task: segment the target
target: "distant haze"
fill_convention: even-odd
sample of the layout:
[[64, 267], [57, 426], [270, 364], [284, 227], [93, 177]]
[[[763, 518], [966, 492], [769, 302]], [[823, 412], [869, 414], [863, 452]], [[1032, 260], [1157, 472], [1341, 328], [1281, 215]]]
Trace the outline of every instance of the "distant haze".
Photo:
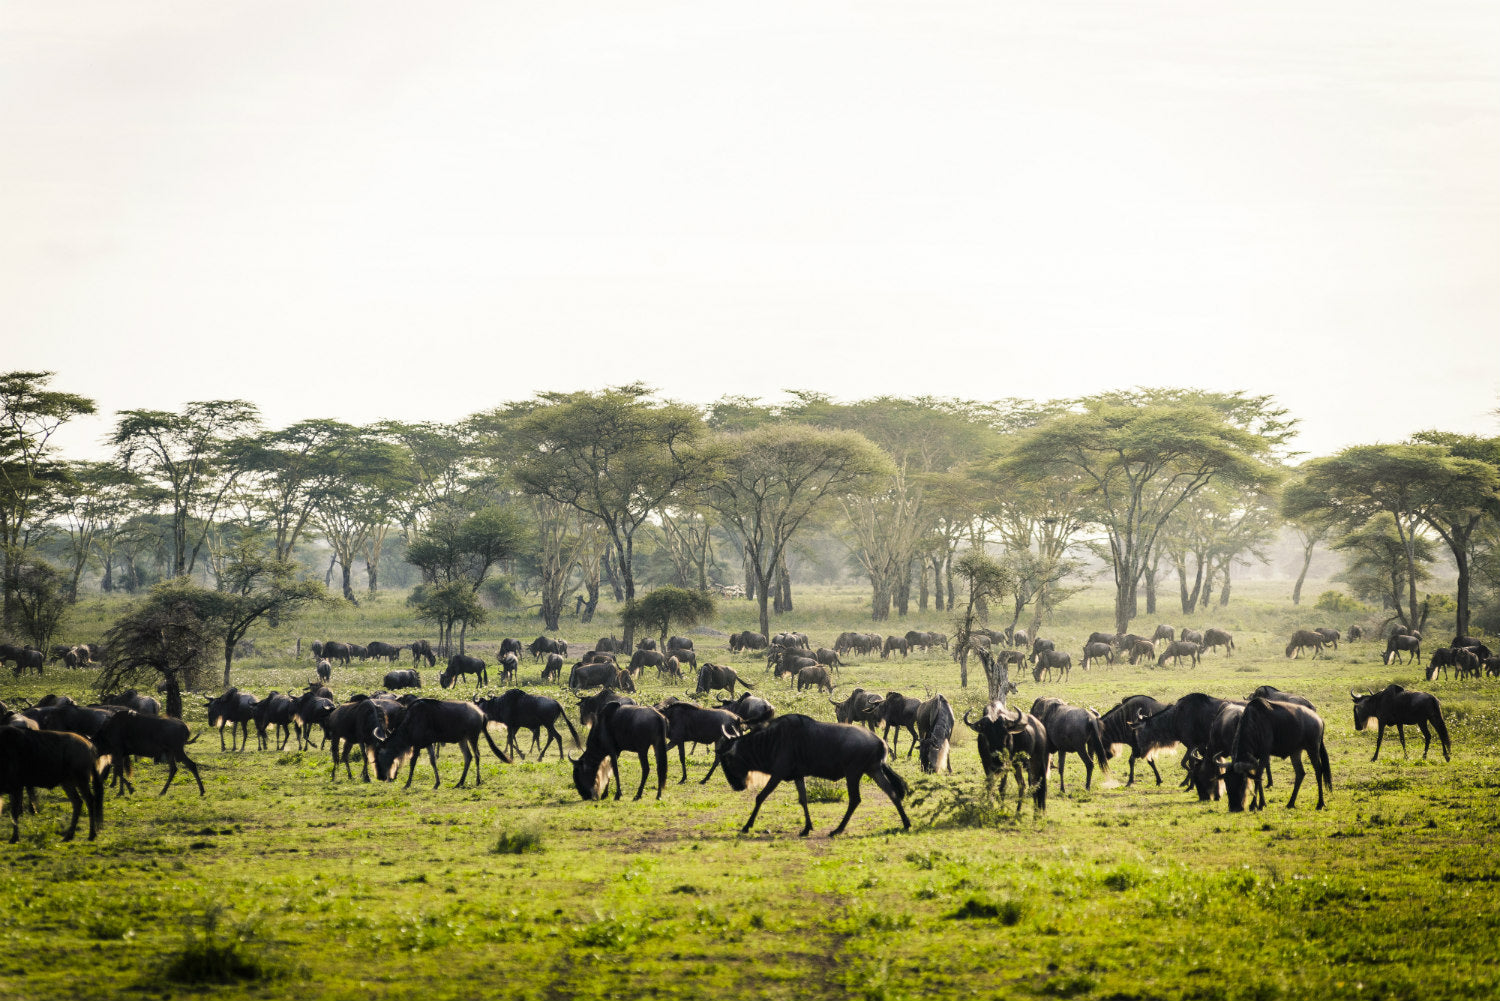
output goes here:
[[307, 417], [451, 419], [544, 389], [573, 390], [641, 380], [688, 401], [811, 387], [847, 400], [881, 394], [1048, 398], [1144, 384], [1270, 393], [1304, 421], [1299, 448], [1316, 453], [1432, 427], [1495, 434], [1500, 388], [1500, 5], [1489, 3], [892, 2], [449, 2], [0, 2], [0, 325], [1, 367], [57, 369], [56, 387], [96, 397], [103, 413], [62, 438], [71, 454], [97, 452], [115, 411], [225, 396], [254, 400], [272, 426]]

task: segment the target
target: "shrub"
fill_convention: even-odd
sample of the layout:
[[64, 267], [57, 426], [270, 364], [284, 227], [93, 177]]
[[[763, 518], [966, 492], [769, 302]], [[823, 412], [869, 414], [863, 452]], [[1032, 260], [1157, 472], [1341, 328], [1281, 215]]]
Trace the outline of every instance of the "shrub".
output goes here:
[[1332, 613], [1356, 615], [1369, 613], [1368, 607], [1338, 591], [1329, 590], [1320, 594], [1314, 607], [1320, 610]]
[[518, 855], [533, 852], [543, 851], [541, 833], [533, 828], [524, 828], [517, 831], [502, 831], [499, 835], [494, 850], [496, 854], [514, 854]]
[[216, 904], [208, 906], [200, 917], [185, 922], [183, 947], [166, 958], [162, 972], [166, 979], [181, 983], [198, 984], [212, 983], [225, 984], [250, 981], [268, 981], [282, 976], [284, 971], [276, 956], [277, 952], [272, 943], [260, 934], [259, 923], [253, 919], [236, 922], [226, 920], [225, 908]]

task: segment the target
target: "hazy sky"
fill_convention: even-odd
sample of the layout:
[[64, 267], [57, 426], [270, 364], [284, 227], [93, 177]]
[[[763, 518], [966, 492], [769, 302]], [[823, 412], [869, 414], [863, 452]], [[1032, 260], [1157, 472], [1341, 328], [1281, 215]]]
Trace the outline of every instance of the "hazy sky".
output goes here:
[[97, 397], [105, 416], [74, 428], [64, 442], [79, 453], [107, 431], [112, 411], [224, 396], [255, 400], [273, 425], [308, 417], [450, 419], [537, 391], [645, 381], [685, 400], [813, 387], [847, 399], [882, 393], [1044, 398], [1133, 385], [1194, 385], [1274, 394], [1305, 421], [1301, 447], [1316, 452], [1435, 426], [1496, 434], [1500, 384], [1500, 3], [1480, 2], [911, 2], [452, 2], [446, 3], [0, 0], [0, 368], [55, 368], [55, 386]]

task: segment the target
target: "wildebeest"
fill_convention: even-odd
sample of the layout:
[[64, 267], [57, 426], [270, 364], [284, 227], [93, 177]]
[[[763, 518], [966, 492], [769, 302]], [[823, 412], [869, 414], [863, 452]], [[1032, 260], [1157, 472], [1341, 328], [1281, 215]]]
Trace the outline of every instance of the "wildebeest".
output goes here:
[[16, 663], [13, 672], [16, 677], [21, 677], [26, 670], [32, 670], [40, 677], [43, 673], [45, 655], [43, 651], [26, 646], [19, 647], [7, 644], [0, 644], [0, 664], [13, 659]]
[[733, 668], [706, 663], [699, 669], [695, 692], [701, 695], [716, 690], [727, 690], [732, 699], [734, 695], [736, 683], [742, 685], [747, 689], [753, 689], [753, 685], [737, 674]]
[[1128, 786], [1133, 784], [1135, 765], [1138, 760], [1145, 760], [1151, 768], [1155, 776], [1157, 785], [1162, 785], [1162, 779], [1154, 759], [1159, 752], [1176, 746], [1175, 740], [1138, 747], [1130, 724], [1136, 720], [1154, 715], [1166, 708], [1166, 704], [1146, 695], [1135, 695], [1126, 698], [1100, 717], [1103, 730], [1103, 742], [1112, 749], [1116, 745], [1123, 745], [1130, 749]]
[[1174, 628], [1169, 625], [1163, 624], [1159, 624], [1156, 628], [1151, 638], [1152, 642], [1160, 641], [1164, 640], [1168, 642], [1174, 641], [1176, 637]]
[[1208, 743], [1209, 729], [1226, 700], [1200, 693], [1189, 693], [1157, 712], [1143, 718], [1128, 720], [1136, 752], [1144, 756], [1149, 748], [1167, 746], [1176, 742], [1188, 748], [1202, 747]]
[[1059, 651], [1052, 649], [1046, 649], [1036, 652], [1032, 674], [1034, 681], [1040, 682], [1045, 672], [1049, 682], [1054, 671], [1064, 680], [1068, 677], [1072, 664], [1070, 654], [1065, 651]]
[[1372, 761], [1377, 760], [1385, 727], [1395, 725], [1405, 755], [1404, 725], [1416, 724], [1424, 736], [1423, 759], [1427, 757], [1432, 739], [1428, 729], [1429, 723], [1439, 736], [1445, 760], [1450, 760], [1450, 741], [1438, 698], [1428, 693], [1407, 689], [1397, 684], [1392, 684], [1380, 692], [1360, 696], [1350, 692], [1354, 703], [1354, 721], [1357, 732], [1365, 730], [1370, 720], [1375, 719], [1378, 725], [1377, 742]]
[[[678, 749], [682, 775], [680, 783], [686, 783], [686, 744], [690, 743], [714, 746], [726, 731], [737, 734], [743, 731], [744, 722], [732, 712], [721, 708], [705, 708], [689, 702], [675, 702], [658, 708], [667, 721], [668, 753], [674, 746]], [[716, 757], [700, 784], [707, 783], [718, 766]]]
[[611, 660], [592, 664], [577, 664], [572, 668], [567, 686], [574, 691], [599, 686], [611, 686], [634, 692], [636, 687], [629, 671], [621, 668]]
[[370, 655], [367, 647], [359, 644], [350, 643], [350, 650], [351, 656], [363, 662], [369, 659]]
[[168, 764], [169, 773], [159, 795], [164, 795], [174, 780], [180, 763], [187, 768], [199, 786], [201, 797], [206, 793], [196, 764], [188, 755], [184, 747], [198, 739], [190, 736], [188, 726], [177, 719], [140, 715], [131, 710], [123, 710], [114, 715], [100, 730], [94, 739], [101, 754], [109, 757], [108, 766], [120, 779], [120, 793], [132, 790], [133, 758], [139, 756]]
[[429, 667], [435, 667], [436, 657], [429, 642], [425, 639], [414, 641], [410, 646], [414, 668], [418, 663], [419, 659], [425, 659]]
[[623, 647], [623, 642], [620, 638], [611, 636], [606, 636], [598, 639], [593, 647], [595, 651], [612, 653], [619, 652]]
[[348, 758], [354, 744], [361, 744], [363, 761], [362, 781], [370, 782], [369, 767], [377, 749], [388, 737], [406, 710], [399, 702], [381, 698], [363, 698], [338, 706], [323, 722], [325, 739], [331, 744], [332, 769], [330, 779], [336, 779], [337, 766], [341, 760], [345, 764], [348, 777], [352, 779]]
[[298, 738], [299, 747], [311, 748], [311, 726], [323, 723], [337, 706], [330, 695], [321, 694], [328, 689], [311, 689], [294, 699], [294, 730]]
[[866, 725], [873, 733], [880, 721], [879, 709], [882, 699], [876, 693], [868, 692], [861, 688], [855, 688], [842, 703], [829, 699], [835, 710], [836, 720], [841, 723]]
[[1039, 698], [1033, 703], [1030, 713], [1041, 721], [1047, 732], [1049, 753], [1056, 753], [1059, 778], [1059, 791], [1065, 795], [1065, 760], [1068, 753], [1077, 753], [1086, 768], [1086, 789], [1090, 788], [1095, 761], [1102, 772], [1107, 772], [1109, 752], [1104, 743], [1103, 727], [1100, 716], [1091, 710], [1072, 706], [1057, 698]]
[[1421, 645], [1420, 637], [1406, 634], [1399, 634], [1389, 637], [1383, 659], [1383, 663], [1388, 666], [1394, 657], [1397, 663], [1401, 662], [1400, 653], [1408, 653], [1408, 663], [1415, 659], [1415, 663], [1421, 664]]
[[748, 630], [733, 634], [729, 638], [729, 647], [731, 652], [756, 651], [764, 649], [769, 645], [766, 635]]
[[899, 651], [905, 659], [909, 654], [909, 645], [905, 638], [892, 635], [886, 637], [881, 654], [881, 659], [887, 659], [891, 653]]
[[964, 717], [964, 723], [976, 732], [978, 749], [988, 784], [992, 784], [998, 775], [1000, 796], [1004, 797], [1009, 769], [1014, 771], [1018, 786], [1016, 812], [1019, 817], [1027, 790], [1032, 793], [1035, 812], [1045, 811], [1049, 761], [1048, 742], [1045, 726], [1032, 715], [1014, 709], [1014, 716], [1007, 714], [1003, 706], [995, 704], [978, 723], [971, 722], [967, 711]]
[[337, 661], [348, 666], [352, 662], [353, 652], [350, 644], [332, 641], [324, 641], [322, 649], [322, 657], [330, 661]]
[[530, 652], [534, 660], [538, 659], [545, 653], [556, 653], [566, 657], [568, 653], [568, 645], [566, 640], [559, 638], [549, 638], [544, 635], [540, 635], [525, 648]]
[[1232, 656], [1235, 646], [1232, 635], [1225, 630], [1214, 628], [1204, 630], [1204, 637], [1202, 645], [1204, 653], [1210, 652], [1220, 646], [1226, 647], [1226, 656]]
[[896, 808], [905, 829], [911, 828], [902, 804], [908, 787], [886, 761], [888, 750], [883, 741], [860, 727], [837, 723], [822, 723], [799, 713], [778, 717], [761, 729], [739, 736], [724, 735], [715, 748], [729, 785], [738, 792], [747, 788], [751, 772], [768, 777], [741, 832], [748, 834], [763, 803], [782, 781], [793, 780], [806, 821], [800, 836], [806, 836], [813, 830], [805, 789], [805, 778], [846, 779], [848, 804], [840, 824], [829, 833], [832, 837], [842, 832], [861, 800], [859, 788], [862, 776], [868, 775], [883, 790]]
[[1325, 645], [1330, 646], [1337, 651], [1341, 634], [1339, 630], [1328, 627], [1315, 627], [1313, 631], [1319, 634], [1323, 639]]
[[828, 648], [820, 647], [813, 652], [813, 658], [816, 662], [829, 668], [830, 672], [835, 672], [840, 668], [844, 666], [836, 651]]
[[826, 691], [831, 694], [834, 687], [827, 668], [819, 665], [804, 667], [798, 671], [796, 678], [796, 687], [799, 692], [808, 687], [815, 687], [820, 692]]
[[545, 757], [553, 742], [557, 742], [560, 758], [565, 756], [562, 739], [555, 725], [557, 719], [561, 718], [569, 730], [574, 746], [579, 746], [580, 740], [576, 730], [560, 702], [549, 697], [529, 694], [518, 688], [512, 688], [499, 695], [477, 699], [476, 703], [490, 720], [504, 725], [507, 730], [507, 750], [512, 751], [524, 758], [515, 739], [516, 732], [523, 729], [531, 731], [534, 746], [540, 745], [539, 732], [544, 728], [549, 734], [547, 743], [541, 746], [539, 760]]
[[387, 672], [384, 676], [382, 682], [383, 687], [391, 691], [407, 688], [422, 688], [422, 683], [418, 671], [411, 669], [400, 669]]
[[488, 734], [486, 713], [473, 702], [424, 698], [412, 703], [401, 722], [376, 749], [376, 773], [378, 778], [391, 781], [398, 777], [401, 765], [409, 761], [408, 778], [404, 788], [410, 788], [418, 758], [423, 749], [427, 749], [434, 776], [434, 789], [441, 785], [437, 762], [437, 744], [458, 743], [464, 759], [464, 768], [456, 787], [463, 788], [472, 759], [477, 785], [482, 784], [478, 738], [482, 736], [497, 758], [506, 764], [511, 761]]
[[[517, 655], [512, 652], [507, 652], [501, 656], [497, 665], [499, 669], [498, 684], [516, 684], [519, 664]], [[557, 656], [554, 654], [549, 654], [548, 657]]]
[[922, 701], [914, 697], [907, 697], [897, 691], [891, 691], [886, 694], [877, 707], [877, 716], [884, 725], [881, 737], [890, 744], [889, 736], [893, 727], [896, 731], [895, 741], [891, 744], [892, 755], [899, 753], [899, 738], [901, 730], [905, 729], [911, 735], [911, 744], [908, 750], [908, 757], [914, 751], [917, 740], [915, 725], [918, 711]]
[[665, 650], [668, 653], [678, 650], [694, 650], [694, 644], [691, 638], [673, 635], [668, 639]]
[[940, 693], [921, 703], [917, 714], [916, 721], [920, 747], [919, 762], [923, 772], [932, 773], [945, 770], [951, 773], [950, 749], [954, 723], [954, 715], [951, 707], [944, 696]]
[[653, 650], [638, 649], [633, 653], [629, 663], [629, 670], [632, 676], [638, 676], [647, 667], [660, 669], [665, 663], [665, 655], [659, 651]]
[[526, 649], [518, 638], [504, 637], [500, 643], [497, 652], [497, 657], [502, 657], [507, 653], [511, 653], [515, 655], [518, 660], [524, 655]]
[[735, 714], [748, 726], [761, 726], [775, 717], [776, 711], [773, 705], [765, 699], [750, 693], [743, 693], [736, 700], [719, 700], [719, 707]]
[[224, 748], [224, 727], [229, 726], [231, 738], [231, 749], [235, 748], [236, 727], [240, 737], [237, 748], [242, 751], [248, 742], [249, 726], [253, 720], [257, 701], [253, 695], [239, 692], [236, 687], [231, 687], [218, 697], [206, 700], [209, 725], [218, 728], [221, 741], [221, 752]]
[[1364, 636], [1364, 631], [1361, 626], [1356, 624], [1349, 627], [1347, 631], [1347, 637], [1348, 641], [1352, 642], [1360, 640]]
[[369, 657], [394, 662], [398, 659], [402, 647], [379, 641], [371, 641], [366, 647]]
[[1157, 653], [1154, 642], [1138, 637], [1134, 637], [1127, 640], [1123, 648], [1128, 653], [1128, 662], [1134, 666], [1141, 658], [1156, 659]]
[[1100, 643], [1107, 645], [1112, 649], [1119, 644], [1123, 637], [1120, 634], [1100, 631], [1093, 631], [1085, 642], [1085, 647], [1095, 644]]
[[28, 790], [38, 788], [61, 788], [72, 805], [71, 823], [61, 837], [70, 842], [75, 835], [82, 809], [87, 806], [89, 817], [89, 839], [93, 841], [102, 822], [103, 783], [100, 771], [103, 766], [94, 746], [85, 738], [69, 732], [35, 730], [0, 726], [0, 792], [8, 797], [12, 823], [11, 843], [19, 842], [19, 823], [23, 801]]
[[658, 667], [658, 678], [663, 679], [669, 677], [676, 679], [681, 679], [683, 675], [679, 659], [675, 656], [669, 656], [662, 665]]
[[295, 706], [293, 700], [288, 696], [274, 690], [256, 704], [253, 720], [257, 733], [259, 750], [267, 750], [270, 742], [266, 731], [271, 725], [275, 727], [278, 740], [277, 747], [279, 752], [292, 737], [292, 728], [295, 722]]
[[[1324, 783], [1332, 788], [1331, 770], [1324, 740], [1324, 722], [1315, 711], [1298, 704], [1255, 698], [1245, 707], [1236, 730], [1233, 748], [1227, 761], [1218, 762], [1236, 773], [1237, 780], [1254, 777], [1256, 800], [1264, 807], [1264, 796], [1261, 786], [1261, 763], [1272, 757], [1290, 757], [1294, 773], [1294, 784], [1287, 808], [1293, 808], [1305, 774], [1300, 755], [1305, 752], [1313, 769], [1318, 789], [1317, 809], [1324, 809]], [[1231, 811], [1243, 804], [1246, 783], [1242, 781], [1226, 782]]]
[[[1183, 764], [1186, 774], [1183, 785], [1195, 788], [1200, 803], [1220, 799], [1220, 786], [1226, 780], [1226, 762], [1231, 761], [1234, 739], [1246, 703], [1224, 701], [1208, 728], [1204, 744], [1191, 747], [1184, 757]], [[1243, 777], [1232, 773], [1227, 781], [1243, 784]], [[1231, 795], [1231, 810], [1241, 810], [1235, 797]], [[1266, 766], [1269, 784], [1269, 760], [1261, 762]]]
[[1039, 659], [1041, 654], [1055, 649], [1053, 641], [1039, 637], [1032, 641], [1031, 650], [1031, 654], [1029, 659], [1033, 664]]
[[804, 649], [811, 649], [809, 637], [805, 633], [784, 631], [775, 635], [770, 642], [774, 645], [790, 648], [794, 647]]
[[1114, 649], [1108, 642], [1092, 642], [1085, 645], [1080, 666], [1085, 670], [1089, 670], [1090, 661], [1102, 658], [1109, 664], [1114, 664]]
[[561, 673], [565, 660], [563, 656], [554, 653], [548, 654], [541, 674], [541, 681], [545, 682], [549, 681], [560, 683], [561, 679]]
[[161, 712], [160, 703], [156, 698], [139, 694], [135, 689], [128, 689], [123, 692], [105, 696], [100, 700], [103, 705], [114, 706], [131, 709], [141, 715], [152, 716], [159, 716]]
[[1201, 647], [1203, 645], [1204, 637], [1202, 631], [1184, 627], [1179, 631], [1178, 640], [1184, 642], [1188, 642], [1197, 644]]
[[1180, 640], [1169, 643], [1157, 659], [1158, 666], [1164, 666], [1167, 660], [1171, 659], [1175, 665], [1180, 665], [1181, 658], [1185, 657], [1189, 658], [1191, 664], [1195, 666], [1199, 664], [1202, 650], [1201, 645], [1193, 641]]
[[319, 680], [326, 682], [331, 680], [331, 662], [326, 659], [319, 659], [316, 664], [315, 668], [315, 672]]
[[1310, 648], [1314, 651], [1313, 655], [1314, 659], [1322, 655], [1325, 638], [1317, 631], [1305, 629], [1300, 629], [1294, 632], [1286, 647], [1285, 652], [1286, 657], [1295, 659], [1302, 650]]
[[612, 774], [616, 787], [615, 800], [622, 798], [622, 786], [619, 770], [619, 758], [622, 753], [632, 751], [638, 754], [642, 769], [641, 781], [633, 800], [640, 800], [650, 773], [649, 754], [654, 750], [657, 765], [658, 783], [656, 798], [660, 800], [667, 776], [667, 719], [653, 707], [612, 703], [601, 708], [597, 721], [590, 731], [583, 753], [573, 760], [573, 775], [576, 789], [584, 800], [603, 799]]
[[601, 711], [606, 705], [615, 704], [634, 705], [635, 701], [628, 696], [619, 694], [608, 687], [596, 694], [579, 698], [578, 705], [581, 723], [585, 727], [592, 727], [596, 722]]
[[439, 676], [440, 687], [446, 689], [454, 686], [464, 675], [476, 675], [475, 687], [488, 684], [487, 666], [485, 661], [481, 658], [465, 654], [455, 654], [449, 658], [446, 668]]

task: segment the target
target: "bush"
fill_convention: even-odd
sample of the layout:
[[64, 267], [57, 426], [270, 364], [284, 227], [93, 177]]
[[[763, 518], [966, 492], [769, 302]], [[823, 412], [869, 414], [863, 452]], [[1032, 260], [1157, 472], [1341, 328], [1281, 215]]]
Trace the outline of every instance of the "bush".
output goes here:
[[239, 922], [226, 921], [223, 907], [216, 904], [208, 906], [200, 918], [186, 922], [183, 945], [179, 951], [167, 957], [162, 972], [166, 979], [187, 984], [228, 983], [274, 980], [284, 974], [272, 944], [261, 936], [258, 923], [250, 919]]
[[542, 851], [542, 839], [539, 831], [531, 828], [526, 828], [515, 832], [502, 831], [499, 835], [494, 851], [498, 854], [522, 854]]
[[1349, 597], [1338, 591], [1325, 591], [1319, 595], [1314, 607], [1319, 610], [1332, 613], [1353, 615], [1368, 614], [1370, 610], [1367, 606]]

